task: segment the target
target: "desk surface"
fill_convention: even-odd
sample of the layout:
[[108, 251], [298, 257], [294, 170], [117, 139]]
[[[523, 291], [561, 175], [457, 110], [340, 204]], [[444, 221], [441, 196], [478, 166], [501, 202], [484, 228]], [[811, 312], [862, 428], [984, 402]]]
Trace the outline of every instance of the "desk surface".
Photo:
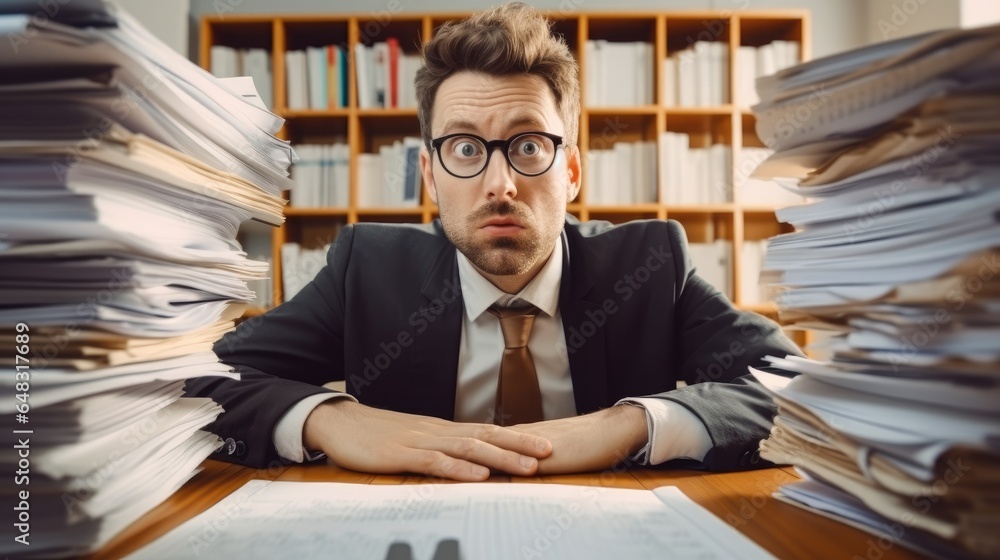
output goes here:
[[[695, 471], [664, 471], [637, 469], [615, 472], [529, 478], [493, 476], [491, 482], [553, 483], [640, 489], [651, 489], [666, 485], [675, 485], [690, 498], [730, 524], [779, 558], [838, 559], [869, 558], [869, 548], [883, 560], [902, 560], [920, 558], [909, 551], [897, 546], [887, 550], [878, 549], [875, 537], [850, 527], [780, 502], [770, 496], [779, 485], [798, 479], [791, 469], [773, 468], [764, 470], [734, 473], [708, 474]], [[208, 509], [249, 480], [256, 478], [289, 481], [327, 481], [366, 484], [421, 484], [430, 480], [421, 476], [392, 476], [363, 474], [328, 465], [298, 465], [269, 470], [260, 470], [209, 460], [204, 463], [204, 469], [169, 499], [145, 516], [110, 543], [92, 558], [119, 558], [136, 550], [158, 538], [188, 519]]]

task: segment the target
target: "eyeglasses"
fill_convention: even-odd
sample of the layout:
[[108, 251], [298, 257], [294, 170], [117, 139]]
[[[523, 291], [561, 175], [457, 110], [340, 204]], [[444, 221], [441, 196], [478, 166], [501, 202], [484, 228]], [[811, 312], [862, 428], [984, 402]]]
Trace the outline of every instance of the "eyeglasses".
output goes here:
[[473, 134], [461, 133], [446, 135], [432, 140], [431, 145], [438, 154], [440, 163], [447, 172], [455, 177], [465, 179], [474, 177], [486, 170], [495, 148], [502, 148], [503, 155], [512, 169], [524, 176], [533, 177], [541, 175], [548, 171], [555, 161], [556, 149], [562, 146], [563, 137], [545, 132], [522, 132], [506, 140], [495, 140], [489, 141]]

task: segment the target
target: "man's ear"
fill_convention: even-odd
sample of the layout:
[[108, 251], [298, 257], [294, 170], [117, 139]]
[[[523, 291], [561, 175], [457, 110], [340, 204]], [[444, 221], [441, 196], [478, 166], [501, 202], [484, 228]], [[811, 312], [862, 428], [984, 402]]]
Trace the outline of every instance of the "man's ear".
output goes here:
[[570, 146], [565, 149], [567, 160], [567, 173], [568, 177], [567, 194], [567, 203], [570, 203], [577, 198], [581, 187], [582, 174], [580, 149], [576, 146]]
[[431, 156], [426, 147], [422, 147], [420, 153], [420, 161], [421, 173], [427, 194], [431, 201], [437, 204], [438, 202], [436, 187], [432, 171], [432, 167]]

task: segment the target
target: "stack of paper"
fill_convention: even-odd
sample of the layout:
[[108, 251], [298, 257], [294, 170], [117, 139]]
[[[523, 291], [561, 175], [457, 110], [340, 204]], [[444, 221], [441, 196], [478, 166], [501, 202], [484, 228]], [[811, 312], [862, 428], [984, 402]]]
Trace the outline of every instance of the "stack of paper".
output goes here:
[[[159, 153], [169, 147], [174, 157], [191, 161], [181, 176], [199, 184], [191, 189], [208, 192], [239, 190], [241, 198], [232, 200], [242, 206], [263, 205], [254, 218], [280, 223], [280, 191], [293, 185], [287, 174], [294, 155], [287, 143], [275, 136], [284, 121], [265, 108], [249, 78], [223, 82], [194, 65], [143, 30], [132, 18], [121, 18], [115, 28], [76, 28], [28, 15], [7, 15], [0, 30], [7, 38], [0, 51], [5, 67], [3, 98], [0, 107], [0, 130], [5, 137], [22, 139], [26, 149], [44, 148], [71, 139], [75, 144], [82, 135], [84, 142], [72, 145], [75, 157], [87, 158], [92, 150], [103, 160], [113, 157], [100, 151], [105, 147], [114, 154], [126, 153], [140, 147], [146, 151], [139, 163], [162, 167]], [[162, 144], [150, 149], [143, 136]]]
[[[763, 276], [784, 291], [777, 299], [784, 318], [829, 334], [830, 360], [819, 362], [793, 357], [770, 359], [772, 365], [801, 374], [786, 384], [767, 379], [780, 407], [773, 432], [760, 448], [765, 459], [798, 466], [810, 482], [782, 489], [779, 497], [863, 527], [883, 538], [944, 558], [998, 557], [1000, 549], [1000, 363], [1000, 119], [1000, 27], [935, 33], [813, 62], [779, 73], [763, 86], [759, 133], [777, 151], [760, 173], [780, 177], [790, 191], [818, 199], [813, 203], [777, 211], [777, 217], [798, 230], [770, 240]], [[795, 119], [819, 91], [812, 120], [777, 134], [780, 118]]]
[[758, 208], [768, 208], [772, 209], [790, 205], [802, 204], [806, 200], [803, 196], [790, 192], [773, 180], [763, 180], [752, 176], [756, 168], [773, 155], [773, 149], [744, 146], [740, 149], [735, 169], [735, 180], [734, 197], [735, 201], [743, 205]]
[[[228, 86], [169, 50], [125, 14], [98, 2], [82, 0], [66, 7], [65, 19], [38, 18], [38, 6], [27, 2], [5, 3], [0, 16], [0, 254], [0, 359], [13, 367], [1, 380], [0, 414], [12, 420], [0, 452], [0, 464], [11, 476], [0, 496], [15, 512], [0, 554], [18, 556], [75, 556], [95, 550], [182, 485], [221, 441], [200, 428], [216, 419], [222, 408], [208, 399], [180, 399], [185, 379], [200, 376], [235, 376], [212, 352], [213, 343], [229, 330], [253, 296], [245, 281], [267, 276], [266, 264], [247, 260], [235, 238], [240, 223], [251, 218], [278, 225], [282, 220], [279, 188], [285, 185], [292, 151], [273, 136], [281, 122], [241, 95], [254, 90], [245, 80]], [[73, 27], [70, 23], [101, 24], [97, 27]]]

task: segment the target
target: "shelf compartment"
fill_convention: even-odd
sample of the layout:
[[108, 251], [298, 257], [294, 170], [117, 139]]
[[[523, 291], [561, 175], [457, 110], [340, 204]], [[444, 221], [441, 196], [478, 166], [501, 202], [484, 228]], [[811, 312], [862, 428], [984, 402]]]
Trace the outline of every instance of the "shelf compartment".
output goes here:
[[333, 242], [347, 223], [347, 218], [343, 215], [321, 214], [302, 214], [295, 220], [288, 221], [283, 227], [284, 242], [292, 242], [299, 243], [304, 249], [317, 249]]
[[723, 12], [718, 14], [696, 14], [680, 16], [667, 15], [666, 20], [666, 35], [667, 55], [669, 56], [692, 47], [698, 41], [732, 43], [732, 19]]
[[[739, 15], [739, 22], [740, 44], [748, 46], [762, 46], [776, 40], [794, 41], [803, 44], [803, 29], [805, 24], [806, 11], [800, 14], [794, 15], [763, 14], [759, 15]], [[800, 48], [800, 58], [804, 55]]]
[[260, 48], [270, 52], [274, 52], [274, 26], [271, 20], [249, 20], [231, 19], [227, 17], [225, 20], [207, 20], [203, 32], [203, 39], [207, 40], [206, 51], [212, 46], [226, 46], [238, 49]]
[[423, 223], [424, 210], [422, 206], [414, 208], [357, 208], [357, 221], [360, 223], [366, 222], [387, 223]]
[[369, 46], [377, 42], [383, 42], [388, 38], [396, 38], [402, 51], [406, 53], [418, 53], [422, 45], [423, 18], [419, 16], [408, 16], [401, 14], [386, 15], [384, 18], [373, 13], [377, 17], [363, 17], [357, 19], [358, 42]]
[[349, 34], [348, 19], [317, 19], [313, 18], [305, 19], [286, 18], [282, 20], [284, 28], [284, 37], [285, 41], [284, 50], [288, 51], [303, 50], [308, 47], [322, 47], [333, 45], [346, 49], [349, 55]]
[[315, 144], [340, 142], [347, 143], [349, 136], [349, 122], [346, 116], [341, 115], [331, 116], [321, 118], [317, 117], [295, 118], [287, 120], [282, 130], [282, 135], [292, 143], [293, 149], [296, 144], [310, 143]]

